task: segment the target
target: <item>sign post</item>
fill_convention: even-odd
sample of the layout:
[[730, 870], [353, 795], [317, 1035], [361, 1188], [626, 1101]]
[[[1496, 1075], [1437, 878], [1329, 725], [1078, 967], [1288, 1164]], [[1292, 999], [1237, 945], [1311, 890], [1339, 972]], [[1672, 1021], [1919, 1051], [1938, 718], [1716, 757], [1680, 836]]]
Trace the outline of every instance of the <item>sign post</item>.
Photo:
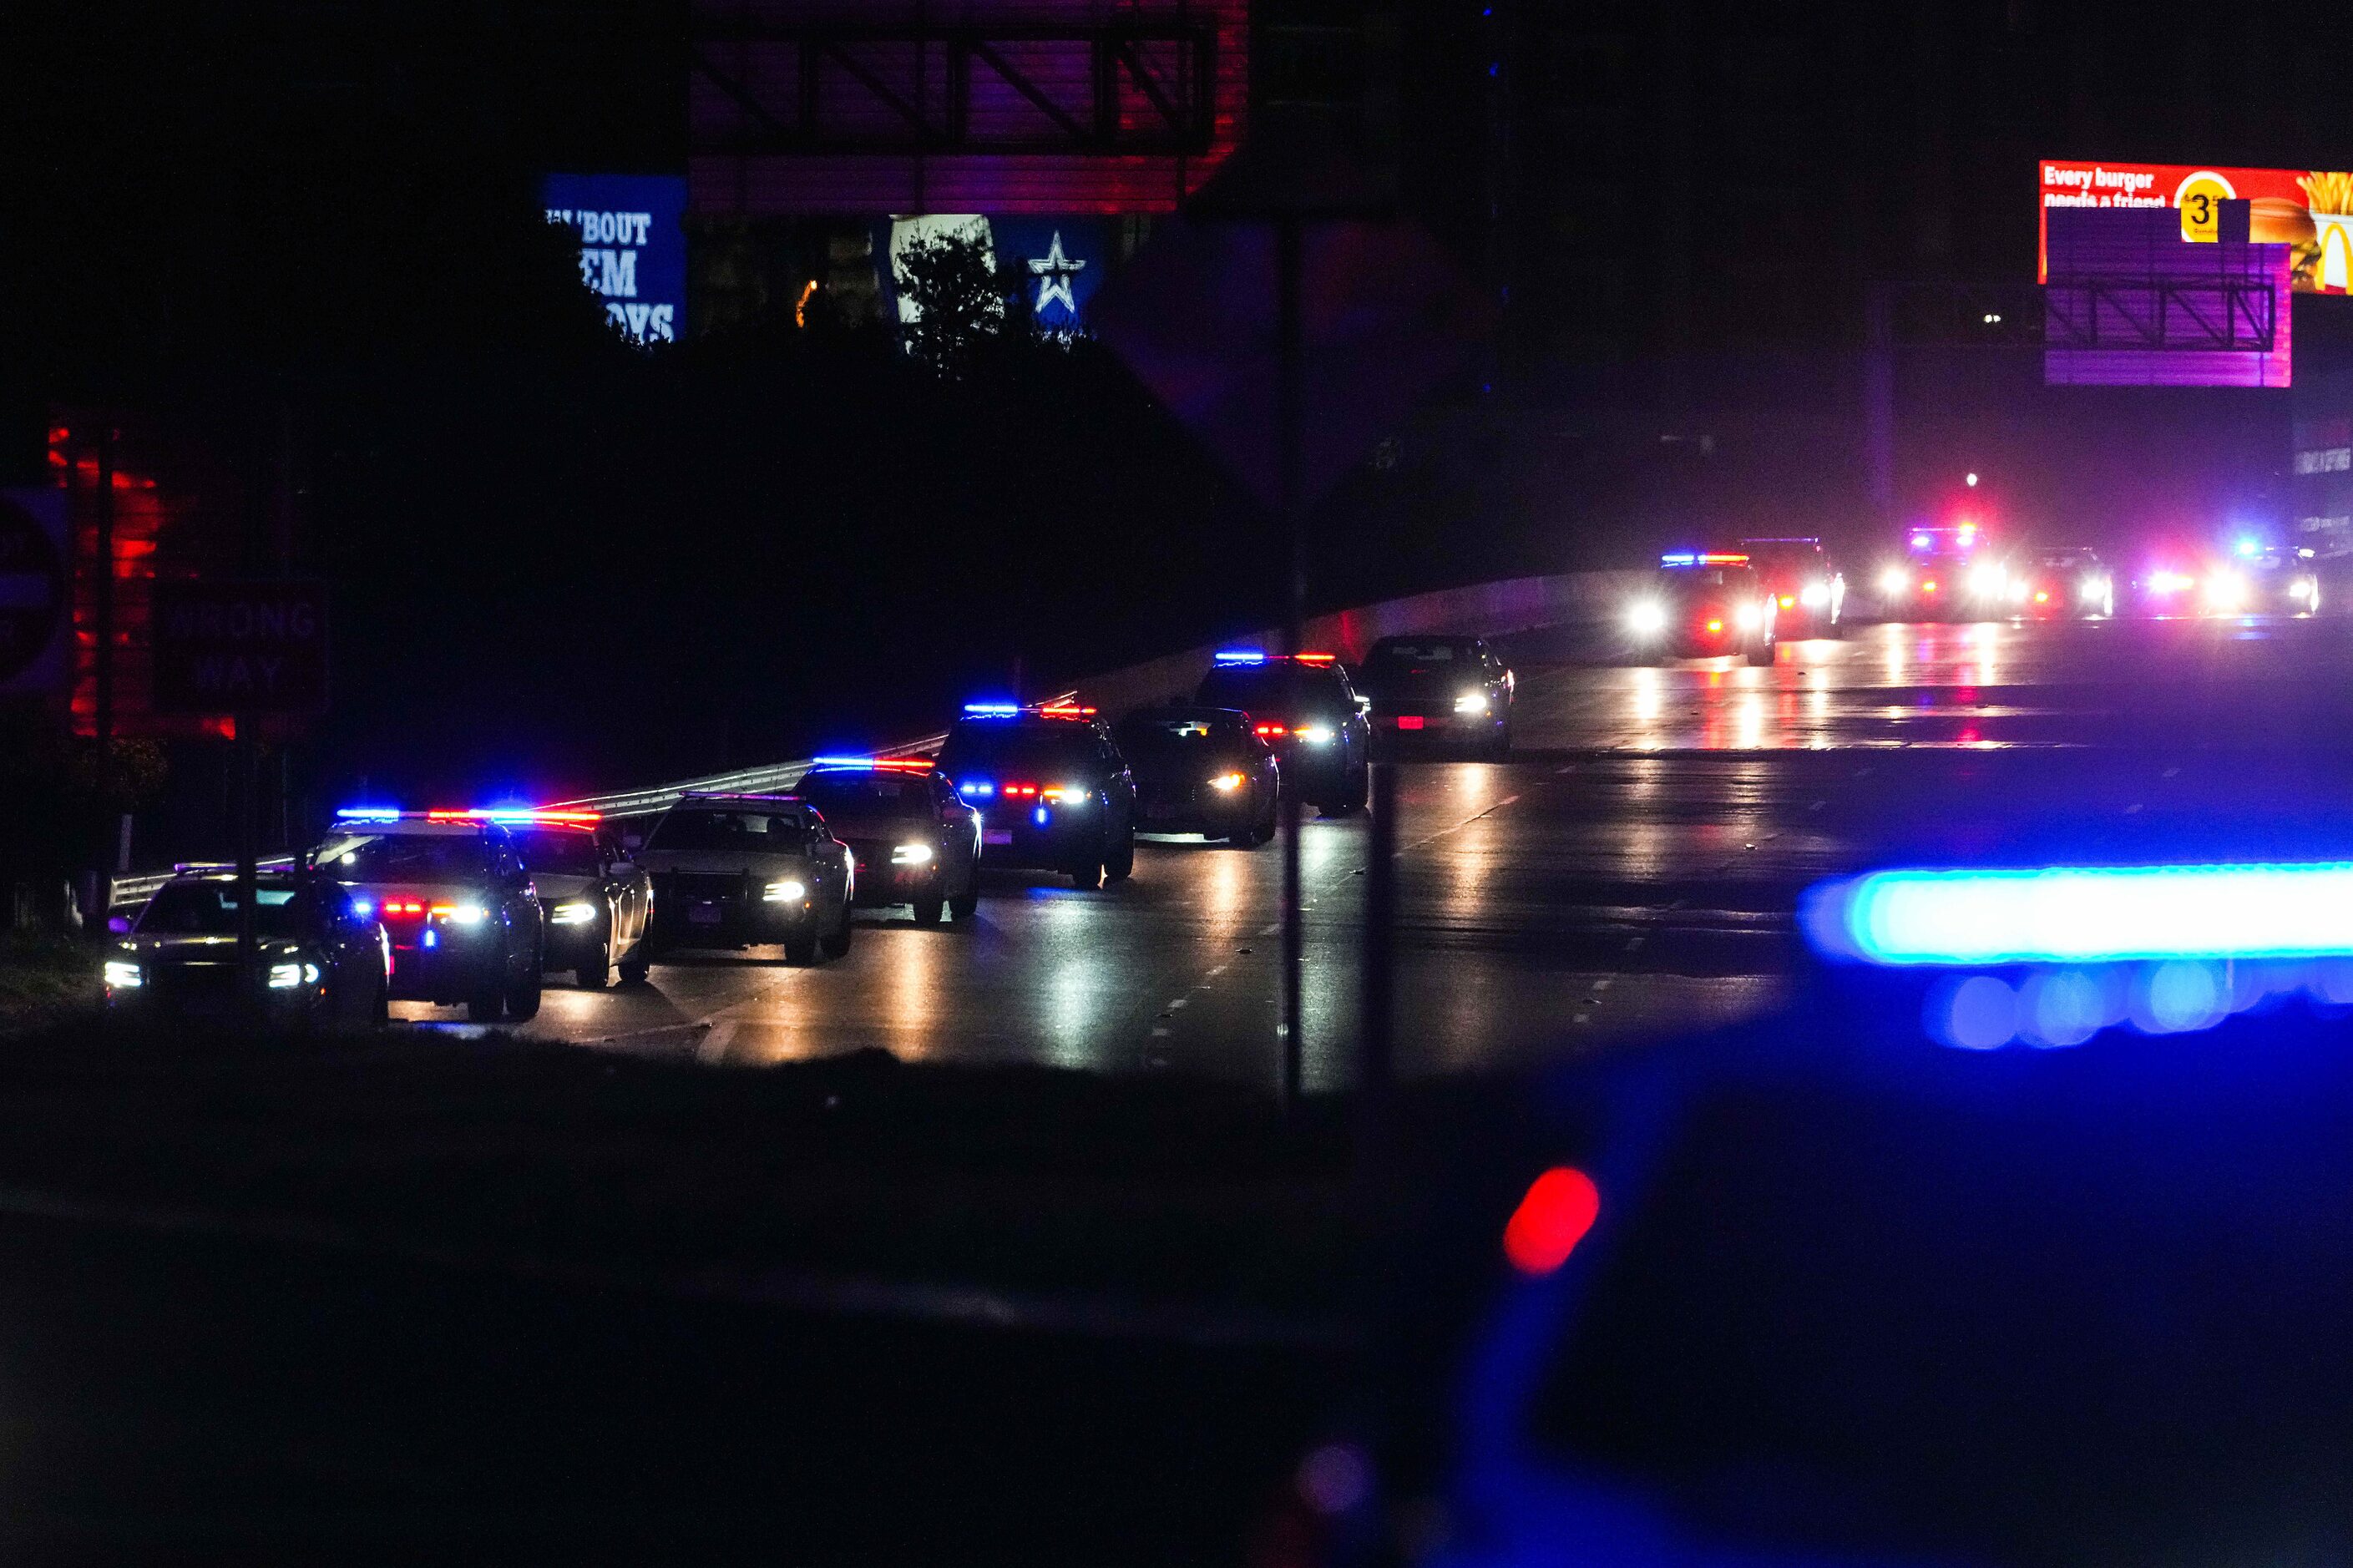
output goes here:
[[234, 726], [239, 994], [250, 1004], [254, 995], [258, 848], [256, 727], [262, 719], [322, 712], [327, 703], [327, 606], [324, 584], [306, 579], [163, 580], [154, 584], [153, 700], [158, 711], [229, 716]]

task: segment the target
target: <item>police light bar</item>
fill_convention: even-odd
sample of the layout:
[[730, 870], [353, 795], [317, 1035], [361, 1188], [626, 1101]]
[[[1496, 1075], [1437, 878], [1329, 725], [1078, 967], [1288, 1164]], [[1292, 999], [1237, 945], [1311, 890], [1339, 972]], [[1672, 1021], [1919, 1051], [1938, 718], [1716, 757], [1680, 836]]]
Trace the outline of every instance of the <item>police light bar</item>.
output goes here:
[[334, 815], [339, 821], [387, 823], [399, 821], [404, 815], [398, 808], [384, 807], [350, 807], [338, 809]]
[[2278, 959], [2353, 955], [2353, 862], [2306, 864], [2049, 868], [2038, 869], [1907, 869], [1883, 871], [1825, 886], [1809, 895], [1801, 920], [1812, 942], [1831, 953], [1893, 966], [2121, 963], [2180, 959]]
[[1094, 717], [1099, 710], [1094, 707], [1065, 702], [1040, 705], [1036, 710], [1040, 716], [1058, 719], [1082, 719]]
[[1661, 555], [1661, 566], [1665, 567], [1704, 565], [1746, 565], [1751, 558], [1742, 552], [1672, 552]]
[[1016, 717], [1022, 711], [1021, 705], [1013, 702], [985, 701], [981, 702], [968, 702], [963, 705], [963, 711], [965, 715], [975, 717]]
[[1237, 648], [1219, 651], [1214, 656], [1214, 662], [1219, 665], [1238, 666], [1254, 666], [1265, 663], [1267, 657], [1263, 650]]
[[931, 771], [935, 763], [929, 758], [878, 758], [860, 756], [819, 756], [812, 760], [812, 768], [828, 768], [847, 771], [884, 771], [915, 773]]
[[1292, 657], [1295, 662], [1312, 665], [1330, 665], [1337, 662], [1337, 655], [1328, 652], [1302, 652]]

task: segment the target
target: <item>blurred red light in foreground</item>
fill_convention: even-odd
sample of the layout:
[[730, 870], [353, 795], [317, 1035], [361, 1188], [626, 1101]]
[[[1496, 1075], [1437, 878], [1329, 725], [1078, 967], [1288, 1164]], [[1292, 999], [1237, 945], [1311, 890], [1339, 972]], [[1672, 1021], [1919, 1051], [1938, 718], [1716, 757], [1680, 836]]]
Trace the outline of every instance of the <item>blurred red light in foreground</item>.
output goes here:
[[1572, 1168], [1556, 1167], [1536, 1177], [1506, 1225], [1504, 1238], [1504, 1254], [1513, 1267], [1524, 1274], [1541, 1275], [1553, 1271], [1564, 1263], [1598, 1218], [1599, 1201], [1598, 1189], [1588, 1176]]

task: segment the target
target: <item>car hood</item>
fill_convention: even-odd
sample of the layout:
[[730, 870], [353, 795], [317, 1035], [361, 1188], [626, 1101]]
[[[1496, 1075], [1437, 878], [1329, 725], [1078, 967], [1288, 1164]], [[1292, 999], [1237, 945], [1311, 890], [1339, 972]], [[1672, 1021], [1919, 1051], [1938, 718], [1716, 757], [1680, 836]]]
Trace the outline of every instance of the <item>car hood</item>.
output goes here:
[[658, 851], [642, 852], [637, 863], [653, 877], [672, 873], [766, 876], [777, 872], [807, 868], [813, 863], [804, 852], [754, 853], [738, 850], [718, 851]]
[[589, 876], [540, 872], [533, 872], [532, 877], [542, 900], [550, 900], [575, 898], [589, 891], [596, 885], [596, 879]]
[[[232, 963], [237, 956], [237, 940], [234, 935], [201, 934], [156, 934], [131, 937], [121, 946], [125, 954], [151, 963]], [[301, 943], [285, 938], [263, 938], [257, 941], [257, 956], [265, 961], [280, 960], [299, 954]]]

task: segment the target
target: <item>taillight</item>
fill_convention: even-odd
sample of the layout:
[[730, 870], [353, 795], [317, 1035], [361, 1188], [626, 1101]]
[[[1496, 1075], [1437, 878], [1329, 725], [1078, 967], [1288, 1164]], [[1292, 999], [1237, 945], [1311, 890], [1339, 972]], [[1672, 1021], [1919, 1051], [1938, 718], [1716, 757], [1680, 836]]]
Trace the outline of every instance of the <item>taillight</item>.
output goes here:
[[1260, 723], [1255, 726], [1255, 733], [1261, 738], [1284, 736], [1288, 732], [1284, 725], [1272, 723]]
[[1039, 793], [1039, 786], [1034, 783], [1008, 781], [998, 786], [998, 795], [1005, 798], [1035, 798]]

